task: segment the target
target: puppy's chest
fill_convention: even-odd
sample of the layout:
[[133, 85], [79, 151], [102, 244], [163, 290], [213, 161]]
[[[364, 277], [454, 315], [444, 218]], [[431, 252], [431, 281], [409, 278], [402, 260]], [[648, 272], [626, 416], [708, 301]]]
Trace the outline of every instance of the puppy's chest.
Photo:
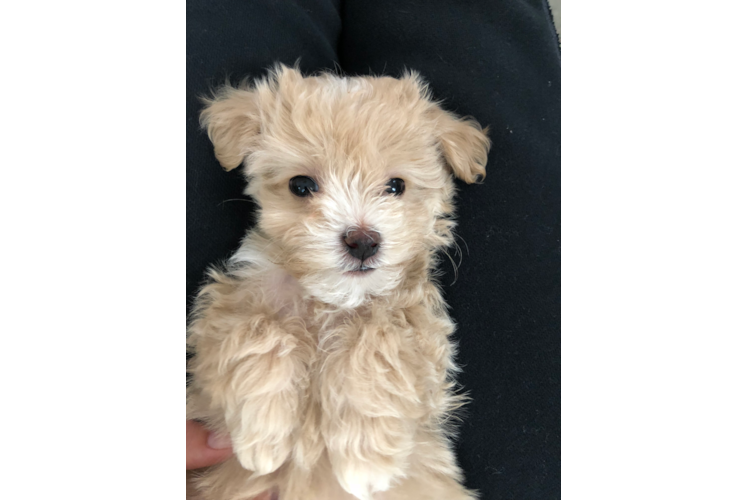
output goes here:
[[304, 325], [303, 339], [298, 339], [307, 369], [307, 401], [313, 405], [329, 396], [340, 396], [349, 401], [367, 395], [389, 399], [383, 392], [397, 388], [398, 396], [404, 399], [426, 401], [439, 391], [451, 363], [452, 349], [448, 338], [452, 330], [452, 322], [424, 304], [412, 304], [406, 307], [394, 300], [378, 298], [355, 310], [339, 310], [306, 297], [294, 281], [279, 273], [264, 281], [269, 296], [274, 298], [275, 317], [281, 320]]
[[309, 364], [309, 387], [307, 396], [314, 407], [321, 401], [341, 398], [360, 407], [368, 407], [367, 398], [382, 400], [402, 399], [404, 405], [410, 406], [413, 401], [430, 401], [442, 388], [451, 356], [451, 348], [445, 331], [423, 329], [411, 323], [403, 310], [370, 311], [365, 314], [344, 314], [328, 317], [323, 321], [311, 323], [308, 333], [312, 336], [316, 348]]

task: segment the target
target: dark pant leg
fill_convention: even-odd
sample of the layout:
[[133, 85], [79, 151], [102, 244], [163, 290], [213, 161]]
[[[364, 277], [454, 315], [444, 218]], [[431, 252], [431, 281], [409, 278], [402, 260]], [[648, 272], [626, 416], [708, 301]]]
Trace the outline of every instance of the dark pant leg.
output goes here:
[[228, 75], [235, 82], [242, 78], [262, 76], [277, 61], [291, 66], [299, 59], [302, 70], [311, 72], [323, 69], [332, 69], [337, 61], [336, 49], [341, 28], [339, 0], [299, 1], [251, 0], [187, 0], [187, 303], [188, 309], [208, 266], [228, 257], [238, 246], [247, 228], [251, 225], [254, 205], [247, 201], [225, 201], [241, 199], [245, 183], [238, 169], [229, 173], [224, 172], [215, 160], [209, 139], [199, 128], [198, 119], [201, 106], [197, 96], [207, 94], [210, 88], [223, 83]]
[[445, 265], [444, 291], [458, 325], [459, 361], [465, 368], [459, 379], [473, 397], [457, 445], [459, 461], [467, 473], [467, 486], [481, 490], [483, 499], [526, 499], [549, 500], [560, 497], [560, 52], [545, 0], [448, 0], [347, 0], [343, 6], [343, 28], [339, 48], [340, 63], [346, 72], [399, 75], [404, 67], [418, 70], [431, 84], [437, 98], [445, 100], [445, 107], [463, 115], [471, 115], [490, 127], [493, 144], [484, 185], [460, 186], [458, 234], [464, 238], [462, 263], [456, 284], [450, 265]]

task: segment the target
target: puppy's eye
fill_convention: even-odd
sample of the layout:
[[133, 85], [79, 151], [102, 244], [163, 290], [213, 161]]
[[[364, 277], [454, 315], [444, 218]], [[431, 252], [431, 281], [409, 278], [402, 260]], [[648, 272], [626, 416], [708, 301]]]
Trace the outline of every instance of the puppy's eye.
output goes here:
[[394, 178], [389, 180], [386, 184], [385, 193], [389, 194], [400, 195], [404, 192], [405, 188], [405, 183], [402, 179], [398, 178]]
[[306, 197], [311, 196], [312, 193], [318, 191], [318, 187], [316, 183], [312, 178], [305, 176], [296, 176], [289, 180], [289, 190], [295, 195], [299, 197]]

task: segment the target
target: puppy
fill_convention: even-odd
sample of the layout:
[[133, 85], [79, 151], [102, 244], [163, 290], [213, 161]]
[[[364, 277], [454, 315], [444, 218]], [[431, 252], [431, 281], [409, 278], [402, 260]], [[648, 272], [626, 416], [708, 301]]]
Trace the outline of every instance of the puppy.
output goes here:
[[367, 77], [346, 78], [327, 74], [305, 78], [295, 69], [279, 66], [266, 78], [238, 88], [227, 86], [208, 99], [200, 120], [214, 145], [216, 157], [227, 171], [241, 166], [249, 184], [246, 191], [259, 205], [258, 221], [223, 270], [209, 270], [209, 282], [201, 289], [189, 328], [188, 344], [194, 355], [189, 364], [188, 418], [200, 420], [213, 430], [231, 436], [236, 458], [206, 470], [194, 483], [205, 500], [247, 500], [268, 490], [281, 500], [466, 500], [478, 497], [463, 487], [450, 442], [450, 415], [464, 400], [455, 394], [453, 325], [433, 277], [439, 252], [453, 244], [453, 175], [470, 184], [482, 180], [491, 142], [477, 122], [458, 118], [440, 108], [416, 73], [408, 73], [400, 79]]

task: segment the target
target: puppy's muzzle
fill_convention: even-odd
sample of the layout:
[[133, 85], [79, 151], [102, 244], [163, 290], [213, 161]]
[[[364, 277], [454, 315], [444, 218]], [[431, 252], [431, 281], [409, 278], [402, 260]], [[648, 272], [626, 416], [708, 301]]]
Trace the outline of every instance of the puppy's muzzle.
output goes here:
[[380, 236], [376, 231], [359, 229], [350, 231], [343, 235], [343, 239], [347, 247], [348, 253], [355, 258], [363, 262], [377, 253], [379, 249], [379, 245], [381, 241]]

